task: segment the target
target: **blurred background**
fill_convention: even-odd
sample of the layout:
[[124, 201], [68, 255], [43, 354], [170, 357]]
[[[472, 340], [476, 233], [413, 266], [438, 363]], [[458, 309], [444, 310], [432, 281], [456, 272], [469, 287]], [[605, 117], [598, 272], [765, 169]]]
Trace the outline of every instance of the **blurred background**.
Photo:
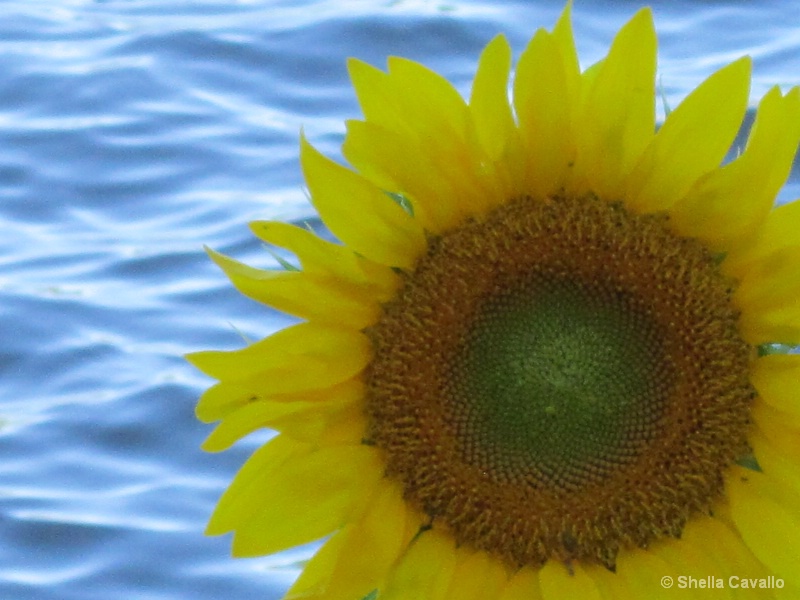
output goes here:
[[[233, 349], [291, 323], [291, 319], [239, 296], [203, 253], [204, 244], [260, 267], [276, 264], [246, 227], [252, 219], [278, 219], [320, 227], [305, 196], [297, 157], [299, 128], [324, 152], [339, 158], [345, 119], [361, 116], [344, 67], [350, 55], [383, 67], [387, 55], [404, 55], [439, 70], [467, 95], [480, 49], [498, 32], [505, 32], [518, 56], [536, 27], [552, 27], [563, 7], [562, 0], [488, 0], [302, 1], [8, 0], [0, 4], [0, 599], [47, 600], [279, 599], [315, 546], [257, 559], [231, 559], [229, 538], [206, 538], [202, 531], [217, 499], [248, 455], [271, 434], [261, 431], [222, 454], [204, 454], [198, 447], [211, 428], [194, 420], [194, 403], [210, 381], [184, 363], [182, 354], [203, 349]], [[787, 0], [659, 0], [652, 2], [660, 41], [659, 78], [668, 104], [673, 107], [708, 74], [745, 53], [754, 57], [753, 107], [771, 85], [800, 85], [800, 18]], [[574, 25], [583, 66], [603, 57], [616, 30], [644, 3], [630, 0], [575, 0]], [[797, 168], [779, 201], [800, 196]]]

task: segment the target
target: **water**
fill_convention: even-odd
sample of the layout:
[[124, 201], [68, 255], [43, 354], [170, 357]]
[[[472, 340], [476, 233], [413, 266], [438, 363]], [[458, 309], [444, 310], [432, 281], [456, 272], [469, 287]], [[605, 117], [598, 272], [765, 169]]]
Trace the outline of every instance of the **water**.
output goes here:
[[[337, 157], [345, 120], [359, 115], [347, 78], [344, 59], [352, 54], [380, 66], [391, 53], [418, 59], [444, 73], [466, 94], [480, 48], [498, 32], [505, 31], [518, 54], [536, 26], [552, 26], [561, 9], [561, 0], [505, 2], [441, 0], [264, 2], [49, 1], [16, 0], [0, 5], [0, 326], [0, 599], [279, 599], [311, 549], [303, 547], [274, 557], [240, 560], [229, 558], [229, 538], [205, 538], [201, 532], [216, 500], [246, 456], [270, 434], [261, 432], [220, 456], [202, 453], [198, 446], [210, 430], [193, 419], [194, 400], [210, 382], [186, 364], [180, 355], [195, 350], [235, 348], [288, 324], [289, 319], [240, 297], [202, 252], [203, 243], [263, 267], [274, 263], [245, 227], [249, 219], [314, 220], [304, 194], [296, 155], [299, 128], [324, 151]], [[800, 84], [800, 24], [788, 1], [662, 0], [654, 4], [661, 45], [660, 72], [665, 95], [672, 106], [710, 72], [746, 52], [755, 58], [753, 102], [772, 85]], [[640, 5], [632, 1], [576, 0], [575, 23], [584, 65], [602, 56], [613, 33]], [[783, 201], [800, 194], [797, 176], [780, 197]]]

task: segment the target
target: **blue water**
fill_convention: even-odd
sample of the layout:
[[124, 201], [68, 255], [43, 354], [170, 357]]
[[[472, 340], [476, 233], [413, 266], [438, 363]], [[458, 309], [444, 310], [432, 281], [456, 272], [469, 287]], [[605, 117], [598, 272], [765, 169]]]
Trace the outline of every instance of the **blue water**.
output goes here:
[[[327, 153], [337, 155], [345, 119], [359, 116], [345, 70], [345, 57], [356, 56], [378, 65], [393, 53], [420, 60], [446, 74], [466, 94], [479, 50], [496, 33], [504, 30], [518, 53], [536, 26], [552, 26], [561, 8], [561, 0], [507, 2], [442, 0], [215, 1], [14, 0], [0, 3], [0, 459], [0, 599], [276, 599], [286, 590], [311, 547], [260, 559], [231, 559], [228, 538], [207, 538], [201, 533], [216, 500], [248, 454], [270, 434], [257, 434], [222, 455], [204, 454], [198, 446], [210, 429], [193, 419], [194, 402], [209, 381], [182, 361], [184, 352], [238, 347], [287, 324], [290, 319], [240, 297], [204, 255], [203, 243], [265, 268], [275, 262], [249, 234], [246, 223], [254, 219], [310, 220], [314, 217], [305, 197], [296, 155], [299, 129]], [[755, 57], [754, 103], [770, 86], [800, 84], [800, 18], [788, 0], [661, 0], [654, 5], [661, 46], [660, 71], [664, 93], [672, 107], [708, 73], [746, 52]], [[601, 57], [615, 31], [641, 3], [632, 1], [576, 0], [575, 23], [584, 65]], [[780, 199], [800, 195], [799, 177], [795, 177]]]

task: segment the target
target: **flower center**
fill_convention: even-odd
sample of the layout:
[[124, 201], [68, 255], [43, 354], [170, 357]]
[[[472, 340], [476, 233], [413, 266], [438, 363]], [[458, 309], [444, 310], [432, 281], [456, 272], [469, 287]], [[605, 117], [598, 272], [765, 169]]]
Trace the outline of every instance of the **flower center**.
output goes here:
[[388, 475], [402, 481], [407, 500], [451, 533], [457, 542], [489, 552], [513, 567], [541, 565], [549, 559], [597, 561], [613, 569], [620, 547], [646, 546], [664, 535], [678, 536], [692, 514], [708, 510], [721, 495], [725, 468], [747, 451], [746, 437], [753, 390], [747, 378], [751, 349], [737, 334], [737, 313], [731, 305], [732, 284], [719, 271], [716, 259], [697, 241], [673, 235], [663, 216], [635, 214], [589, 195], [581, 198], [519, 199], [428, 242], [430, 246], [370, 331], [375, 356], [367, 371], [369, 439], [385, 451]]
[[591, 481], [600, 481], [619, 468], [633, 462], [655, 436], [674, 377], [665, 359], [660, 328], [632, 298], [609, 286], [582, 283], [568, 277], [555, 278], [539, 276], [486, 299], [456, 358], [447, 396], [464, 399], [463, 403], [448, 406], [464, 459], [509, 480], [534, 483], [540, 480], [561, 489], [577, 489]]

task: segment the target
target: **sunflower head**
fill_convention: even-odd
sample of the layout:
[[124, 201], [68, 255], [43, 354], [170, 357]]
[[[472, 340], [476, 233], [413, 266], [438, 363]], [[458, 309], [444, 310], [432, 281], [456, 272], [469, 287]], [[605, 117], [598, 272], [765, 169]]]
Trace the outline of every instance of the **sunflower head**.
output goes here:
[[768, 596], [794, 593], [800, 585], [791, 557], [800, 553], [800, 404], [798, 394], [800, 327], [800, 203], [772, 207], [791, 167], [800, 134], [800, 90], [771, 89], [761, 100], [748, 142], [732, 161], [724, 163], [748, 105], [750, 60], [740, 59], [708, 77], [656, 128], [655, 91], [656, 39], [650, 10], [642, 9], [619, 31], [603, 61], [580, 70], [567, 7], [553, 31], [538, 30], [519, 58], [509, 101], [510, 47], [499, 35], [482, 52], [468, 101], [440, 76], [412, 61], [390, 57], [387, 72], [354, 60], [348, 66], [365, 118], [348, 122], [343, 152], [351, 167], [335, 164], [302, 139], [300, 157], [313, 204], [339, 244], [283, 222], [253, 222], [256, 236], [297, 256], [300, 268], [263, 271], [213, 252], [212, 257], [244, 294], [303, 320], [239, 351], [196, 353], [189, 360], [218, 381], [199, 401], [198, 417], [220, 423], [205, 445], [219, 451], [260, 426], [280, 432], [247, 461], [220, 501], [208, 527], [211, 534], [233, 531], [235, 555], [266, 554], [331, 535], [302, 572], [286, 598], [346, 599], [631, 598], [656, 596], [662, 576], [717, 577], [729, 588], [758, 587]]

